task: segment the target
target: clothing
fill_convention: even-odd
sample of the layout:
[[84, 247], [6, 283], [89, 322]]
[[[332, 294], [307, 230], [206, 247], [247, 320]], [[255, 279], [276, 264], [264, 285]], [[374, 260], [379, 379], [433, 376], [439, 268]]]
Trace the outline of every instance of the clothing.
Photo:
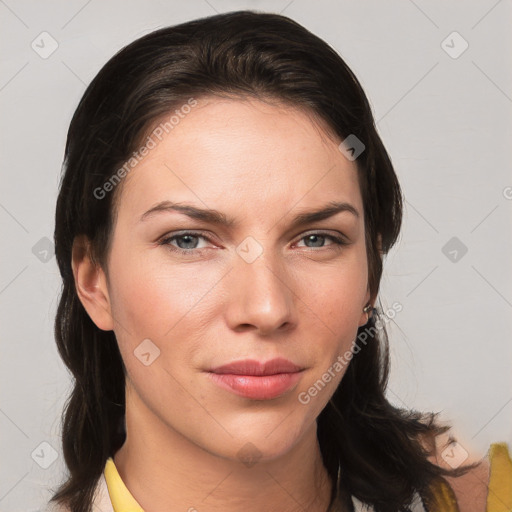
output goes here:
[[[489, 489], [486, 510], [481, 512], [510, 512], [512, 508], [512, 461], [506, 443], [493, 443], [489, 449], [490, 471]], [[99, 510], [103, 512], [144, 512], [142, 508], [137, 502], [126, 487], [119, 474], [111, 456], [106, 463], [104, 471], [97, 483], [93, 510]], [[435, 487], [434, 492], [443, 512], [459, 512], [455, 497], [448, 484], [441, 484]], [[428, 510], [422, 502], [420, 496], [416, 493], [414, 503], [410, 508], [410, 512], [438, 512]], [[354, 512], [373, 512], [373, 508], [365, 505], [353, 497]], [[52, 504], [43, 512], [70, 512], [65, 508]]]

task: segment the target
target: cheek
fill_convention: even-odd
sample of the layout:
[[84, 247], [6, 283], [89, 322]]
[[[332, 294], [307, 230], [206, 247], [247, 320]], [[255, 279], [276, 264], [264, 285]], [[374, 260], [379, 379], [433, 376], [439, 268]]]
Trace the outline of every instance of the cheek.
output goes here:
[[333, 392], [344, 374], [351, 359], [351, 349], [356, 338], [367, 292], [367, 265], [363, 247], [363, 251], [355, 251], [333, 268], [318, 270], [315, 280], [310, 277], [303, 281], [302, 292], [304, 301], [308, 306], [305, 310], [308, 320], [305, 327], [307, 331], [306, 339], [310, 339], [313, 346], [312, 353], [314, 361], [314, 372], [309, 380], [308, 386], [325, 376], [325, 387]]
[[[211, 303], [215, 296], [215, 288], [224, 275], [220, 268], [216, 271], [200, 272], [198, 266], [169, 262], [163, 254], [155, 254], [153, 259], [141, 254], [139, 258], [132, 256], [113, 266], [111, 302], [115, 323], [115, 332], [119, 348], [126, 367], [137, 387], [158, 394], [162, 389], [179, 388], [178, 384], [170, 377], [166, 370], [184, 384], [191, 378], [190, 367], [194, 365], [208, 336], [208, 323], [213, 314]], [[142, 357], [156, 361], [145, 367]]]
[[360, 320], [366, 297], [368, 284], [368, 277], [366, 259], [363, 251], [355, 251], [332, 266], [319, 267], [315, 273], [304, 273], [298, 296], [309, 308], [311, 316], [316, 317], [319, 323], [335, 337], [348, 331], [355, 334]]
[[150, 269], [145, 266], [135, 265], [129, 258], [124, 260], [122, 264], [117, 265], [112, 280], [114, 284], [111, 294], [111, 303], [114, 319], [121, 328], [123, 334], [129, 333], [131, 337], [148, 337], [158, 323], [164, 321], [164, 311], [168, 313], [172, 310], [169, 303], [172, 297], [166, 280]]
[[113, 266], [111, 300], [112, 310], [115, 321], [115, 332], [121, 354], [133, 386], [148, 404], [166, 403], [170, 389], [174, 395], [177, 403], [183, 400], [182, 407], [186, 406], [186, 395], [173, 377], [183, 384], [189, 376], [184, 370], [190, 362], [191, 353], [195, 346], [194, 337], [198, 335], [191, 331], [191, 323], [199, 311], [198, 304], [207, 291], [208, 282], [199, 287], [199, 279], [191, 281], [192, 271], [184, 272], [164, 262], [141, 258], [129, 257]]
[[[149, 257], [141, 252], [139, 257], [134, 256], [121, 260], [115, 265], [112, 278], [113, 285], [111, 300], [113, 314], [118, 323], [135, 338], [161, 338], [170, 332], [191, 313], [204, 296], [216, 283], [213, 275], [200, 276], [193, 266], [181, 265], [166, 261], [165, 257]], [[165, 251], [160, 248], [156, 248], [152, 251]]]

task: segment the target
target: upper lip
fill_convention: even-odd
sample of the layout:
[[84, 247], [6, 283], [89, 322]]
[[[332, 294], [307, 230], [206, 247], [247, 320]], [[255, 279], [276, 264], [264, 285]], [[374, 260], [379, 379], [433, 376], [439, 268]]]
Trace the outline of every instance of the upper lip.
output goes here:
[[225, 374], [248, 375], [260, 376], [271, 375], [286, 373], [293, 373], [303, 370], [301, 368], [285, 358], [276, 358], [265, 362], [249, 359], [237, 361], [214, 368], [210, 371], [217, 374]]

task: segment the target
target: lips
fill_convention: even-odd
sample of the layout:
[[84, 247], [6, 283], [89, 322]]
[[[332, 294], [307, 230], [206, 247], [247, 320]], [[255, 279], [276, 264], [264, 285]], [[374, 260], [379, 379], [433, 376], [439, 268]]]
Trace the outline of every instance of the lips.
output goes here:
[[285, 358], [275, 358], [264, 363], [256, 360], [249, 359], [235, 362], [220, 366], [211, 370], [212, 373], [221, 374], [247, 375], [258, 376], [272, 375], [286, 373], [293, 373], [301, 370], [301, 368]]
[[276, 398], [290, 390], [301, 378], [303, 369], [288, 360], [280, 357], [266, 362], [261, 362], [254, 360], [244, 360], [231, 363], [214, 368], [208, 374], [215, 383], [222, 388], [249, 399], [260, 400], [266, 400]]

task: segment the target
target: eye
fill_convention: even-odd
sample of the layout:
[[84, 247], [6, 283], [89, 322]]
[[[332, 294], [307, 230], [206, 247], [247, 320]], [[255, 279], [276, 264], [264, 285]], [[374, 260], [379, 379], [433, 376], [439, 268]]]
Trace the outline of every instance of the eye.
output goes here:
[[[334, 245], [338, 248], [341, 246], [349, 245], [343, 238], [339, 237], [329, 234], [321, 232], [313, 232], [304, 236], [299, 240], [305, 240], [306, 242], [310, 242], [314, 244], [318, 244], [323, 242], [327, 239], [331, 240], [333, 243], [329, 245]], [[323, 248], [325, 245], [320, 246], [318, 245], [313, 245], [312, 248], [317, 247]]]
[[[159, 241], [158, 245], [166, 246], [170, 250], [186, 256], [192, 256], [208, 248], [206, 247], [198, 247], [198, 240], [201, 239], [211, 243], [210, 238], [203, 233], [185, 232], [181, 232], [166, 237]], [[313, 249], [317, 248], [321, 249], [325, 247], [333, 246], [334, 250], [349, 244], [344, 238], [321, 232], [312, 232], [301, 237], [300, 241], [304, 240], [308, 243], [314, 244], [306, 247]], [[330, 240], [331, 244], [325, 246], [325, 240]]]
[[[167, 246], [170, 250], [175, 251], [186, 256], [190, 256], [197, 252], [201, 252], [204, 248], [197, 248], [197, 239], [201, 239], [209, 241], [211, 240], [203, 234], [190, 232], [183, 232], [181, 233], [172, 235], [161, 240], [158, 244]], [[177, 241], [178, 247], [171, 244], [175, 241]]]

